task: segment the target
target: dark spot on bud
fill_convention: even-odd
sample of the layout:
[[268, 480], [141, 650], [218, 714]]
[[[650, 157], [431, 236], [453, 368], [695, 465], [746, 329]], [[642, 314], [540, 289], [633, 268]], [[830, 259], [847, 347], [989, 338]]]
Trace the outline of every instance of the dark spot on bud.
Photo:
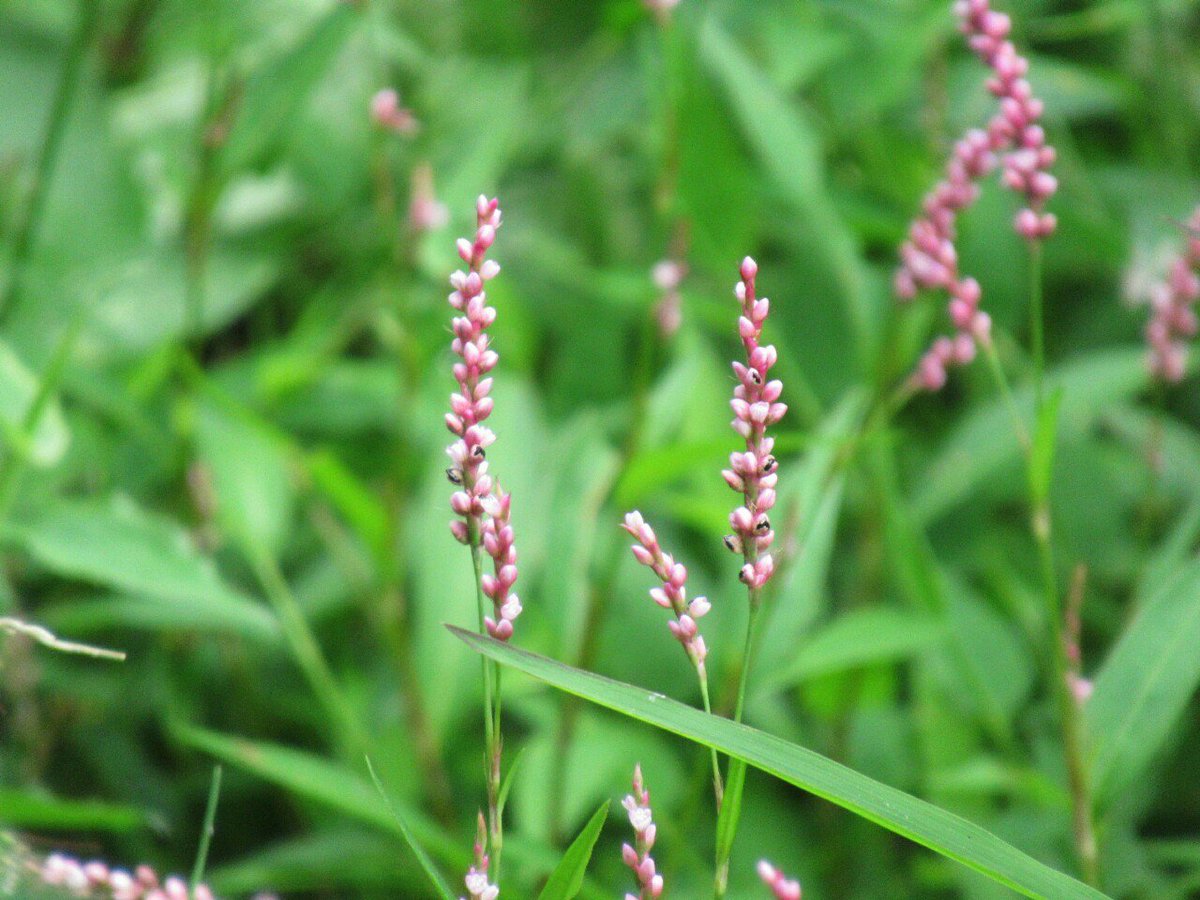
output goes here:
[[762, 468], [763, 472], [768, 474], [774, 471], [777, 466], [777, 461], [774, 456], [769, 456], [762, 462]]
[[472, 449], [472, 455], [477, 458], [482, 459], [486, 457], [485, 451], [482, 445], [476, 444]]
[[754, 368], [749, 368], [749, 374], [750, 380], [756, 385], [762, 384], [762, 378], [759, 372]]
[[736, 539], [734, 535], [725, 535], [722, 540], [729, 551], [733, 552], [737, 552]]
[[456, 468], [452, 467], [446, 469], [446, 476], [451, 483], [455, 485], [461, 485], [463, 482], [463, 476], [461, 471]]
[[771, 526], [768, 518], [764, 517], [754, 527], [756, 532], [763, 534], [770, 530]]
[[743, 583], [747, 583], [747, 577], [744, 569], [739, 571], [738, 576], [739, 581]]

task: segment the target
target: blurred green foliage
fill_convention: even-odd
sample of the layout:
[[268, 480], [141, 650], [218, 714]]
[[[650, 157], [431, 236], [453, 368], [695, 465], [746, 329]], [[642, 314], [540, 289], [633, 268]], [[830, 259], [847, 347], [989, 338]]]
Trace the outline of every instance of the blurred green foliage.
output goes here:
[[[209, 865], [213, 886], [232, 896], [267, 887], [297, 897], [432, 897], [365, 769], [364, 752], [423, 845], [456, 887], [467, 864], [482, 785], [479, 662], [441, 627], [476, 620], [469, 557], [450, 537], [442, 416], [451, 382], [446, 279], [479, 192], [500, 195], [506, 216], [493, 253], [505, 268], [488, 292], [498, 311], [494, 468], [511, 494], [521, 557], [519, 645], [694, 702], [694, 682], [615, 527], [626, 508], [642, 508], [715, 606], [705, 624], [720, 708], [728, 710], [745, 615], [735, 571], [718, 540], [733, 498], [716, 473], [737, 442], [726, 421], [737, 308], [728, 295], [742, 254], [757, 257], [791, 412], [780, 437], [781, 494], [792, 558], [776, 586], [747, 720], [971, 819], [1052, 866], [1075, 873], [1070, 807], [1019, 445], [984, 364], [957, 372], [941, 395], [917, 398], [888, 429], [855, 439], [870, 404], [909, 370], [944, 316], [933, 300], [900, 312], [889, 294], [896, 247], [957, 134], [989, 113], [982, 71], [955, 34], [949, 0], [683, 0], [666, 30], [635, 0], [8, 0], [0, 5], [0, 611], [130, 655], [124, 664], [57, 655], [12, 637], [0, 644], [0, 819], [30, 845], [190, 871], [214, 757], [229, 761]], [[1146, 313], [1123, 299], [1160, 273], [1200, 192], [1200, 4], [1192, 0], [1007, 0], [1060, 156], [1059, 233], [1047, 246], [1047, 327], [1052, 380], [1064, 390], [1050, 490], [1061, 585], [1085, 565], [1084, 673], [1101, 673], [1090, 709], [1104, 890], [1116, 897], [1185, 898], [1200, 889], [1199, 680], [1200, 407], [1194, 377], [1167, 391], [1148, 384], [1138, 343]], [[505, 896], [532, 897], [602, 800], [621, 796], [639, 759], [655, 797], [659, 861], [674, 897], [705, 895], [713, 840], [704, 751], [606, 713], [582, 708], [556, 783], [563, 698], [513, 676], [505, 681], [507, 762], [523, 750], [510, 801]], [[756, 896], [752, 862], [763, 854], [801, 878], [810, 897], [999, 897], [1009, 893], [864, 821], [750, 772], [730, 896]], [[962, 222], [962, 267], [980, 279], [1020, 408], [1029, 415], [1026, 253], [1010, 226], [1016, 202], [993, 184]], [[616, 849], [628, 830], [617, 814], [604, 826], [582, 896], [608, 896], [632, 883]], [[667, 257], [686, 262], [681, 329], [660, 334], [652, 265]], [[413, 173], [427, 164], [451, 221], [430, 231], [410, 225]], [[392, 86], [422, 125], [410, 138], [373, 125], [370, 99]]]

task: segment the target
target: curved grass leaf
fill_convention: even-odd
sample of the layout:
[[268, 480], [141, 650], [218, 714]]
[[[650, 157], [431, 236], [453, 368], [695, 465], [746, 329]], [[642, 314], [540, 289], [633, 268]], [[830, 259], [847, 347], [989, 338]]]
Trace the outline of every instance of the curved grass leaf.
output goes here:
[[448, 625], [452, 633], [483, 655], [597, 704], [727, 754], [956, 861], [1029, 897], [1050, 900], [1093, 900], [1106, 895], [1030, 857], [979, 826], [931, 804], [869, 778], [802, 747], [744, 725], [709, 715], [654, 692], [592, 674]]
[[402, 836], [432, 884], [444, 900], [454, 900], [454, 895], [426, 852], [409, 827], [404, 817], [391, 800], [368, 757], [366, 763], [371, 777], [377, 791], [386, 804], [401, 832]]
[[1102, 807], [1137, 776], [1159, 750], [1200, 682], [1200, 654], [1195, 650], [1200, 643], [1200, 559], [1189, 564], [1147, 600], [1109, 656], [1097, 676], [1094, 693], [1086, 707], [1087, 721], [1094, 743], [1092, 773], [1096, 802]]
[[539, 900], [572, 900], [581, 890], [586, 870], [591, 858], [593, 850], [609, 811], [609, 804], [606, 800], [597, 810], [584, 828], [567, 850], [558, 866], [539, 895]]

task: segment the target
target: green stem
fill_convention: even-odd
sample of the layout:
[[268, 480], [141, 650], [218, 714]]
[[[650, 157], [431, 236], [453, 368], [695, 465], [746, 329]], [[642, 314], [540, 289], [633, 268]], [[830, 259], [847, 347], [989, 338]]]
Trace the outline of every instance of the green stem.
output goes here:
[[[1084, 751], [1084, 730], [1079, 708], [1071, 690], [1063, 617], [1057, 582], [1053, 536], [1052, 513], [1049, 500], [1035, 497], [1031, 488], [1030, 527], [1036, 544], [1045, 613], [1049, 626], [1051, 669], [1063, 738], [1064, 755], [1072, 800], [1073, 833], [1084, 879], [1093, 886], [1099, 887], [1098, 851], [1095, 836], [1090, 785]], [[1044, 399], [1045, 350], [1043, 321], [1042, 250], [1040, 242], [1030, 243], [1030, 301], [1034, 372], [1035, 416], [1040, 420]], [[1027, 468], [1033, 465], [1030, 440], [1016, 416], [1014, 421], [1026, 460]], [[997, 363], [992, 367], [1002, 391], [1011, 399], [1011, 394], [1002, 370]], [[995, 357], [993, 348], [988, 358]]]
[[196, 891], [202, 880], [205, 869], [212, 837], [215, 830], [215, 820], [220, 791], [223, 770], [221, 764], [214, 767], [196, 858], [191, 876], [189, 887], [189, 893], [193, 900], [197, 896]]
[[1039, 240], [1029, 241], [1030, 259], [1029, 271], [1030, 281], [1030, 319], [1033, 359], [1035, 408], [1040, 415], [1043, 402], [1043, 386], [1045, 367], [1045, 350], [1042, 272], [1042, 245]]
[[988, 362], [995, 381], [1013, 425], [1014, 431], [1023, 450], [1027, 455], [1030, 451], [1032, 446], [1028, 431], [1020, 415], [1008, 380], [1002, 368], [994, 342], [989, 338], [983, 345]]
[[62, 62], [62, 72], [38, 156], [29, 200], [24, 217], [17, 227], [10, 267], [10, 276], [0, 303], [0, 323], [7, 321], [20, 305], [25, 274], [34, 241], [43, 216], [52, 175], [61, 147], [69, 110], [77, 85], [79, 71], [98, 23], [100, 8], [100, 0], [80, 0], [78, 22], [74, 36]]
[[[718, 755], [715, 748], [710, 746], [710, 752], [715, 800], [718, 814], [722, 805], [724, 796], [724, 786], [720, 770]], [[698, 674], [704, 709], [707, 714], [712, 715], [712, 710], [707, 675], [705, 670], [699, 669]]]
[[[499, 671], [497, 665], [481, 655], [484, 690], [485, 760], [485, 776], [488, 804], [488, 822], [492, 878], [494, 883], [498, 883], [503, 842], [503, 832], [499, 804], [500, 777], [500, 718]], [[486, 601], [482, 588], [483, 567], [478, 522], [472, 519], [468, 522], [470, 544], [477, 598], [478, 628], [481, 635], [487, 635], [485, 620], [487, 613]]]
[[[723, 900], [727, 891], [730, 859], [740, 817], [746, 768], [745, 762], [739, 759], [731, 759], [726, 787], [726, 803], [719, 808], [716, 863], [714, 881], [714, 900]], [[743, 715], [748, 682], [756, 645], [762, 598], [761, 587], [748, 590], [749, 611], [738, 681], [737, 696], [734, 712], [734, 721], [741, 723]], [[747, 549], [745, 557], [748, 562], [757, 557], [757, 550]]]

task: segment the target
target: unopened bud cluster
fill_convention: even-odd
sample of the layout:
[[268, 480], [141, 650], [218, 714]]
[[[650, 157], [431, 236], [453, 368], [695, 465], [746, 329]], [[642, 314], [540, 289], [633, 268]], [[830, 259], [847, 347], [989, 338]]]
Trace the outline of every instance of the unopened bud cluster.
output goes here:
[[1026, 205], [1015, 217], [1014, 230], [1030, 241], [1050, 236], [1058, 225], [1054, 214], [1043, 211], [1047, 201], [1057, 190], [1057, 180], [1048, 170], [1055, 160], [1055, 149], [1047, 144], [1040, 121], [1045, 107], [1026, 79], [1028, 60], [1019, 54], [1010, 39], [1011, 18], [990, 8], [989, 0], [957, 0], [954, 9], [971, 50], [993, 71], [986, 88], [1000, 101], [1000, 109], [984, 129], [971, 129], [954, 147], [943, 178], [923, 201], [923, 217], [914, 222], [900, 251], [902, 264], [896, 275], [894, 287], [900, 299], [912, 299], [920, 289], [945, 289], [950, 296], [949, 314], [956, 331], [953, 338], [938, 338], [919, 363], [914, 379], [915, 386], [934, 392], [944, 386], [948, 367], [973, 361], [977, 343], [990, 341], [991, 319], [980, 307], [981, 289], [975, 279], [959, 275], [956, 241], [956, 217], [979, 197], [979, 182], [1000, 164], [1004, 186], [1025, 196]]
[[724, 539], [728, 549], [743, 554], [744, 564], [738, 578], [753, 589], [761, 588], [774, 572], [773, 556], [765, 553], [775, 538], [768, 513], [776, 503], [777, 463], [773, 455], [774, 439], [765, 433], [768, 426], [776, 424], [786, 414], [787, 406], [779, 401], [782, 391], [782, 381], [769, 379], [769, 372], [778, 358], [774, 345], [760, 345], [762, 329], [769, 312], [769, 299], [757, 297], [755, 291], [757, 264], [747, 256], [740, 266], [741, 279], [734, 289], [742, 308], [737, 327], [746, 352], [746, 362], [733, 361], [732, 367], [738, 381], [731, 404], [734, 414], [732, 426], [745, 440], [745, 450], [730, 455], [730, 468], [721, 473], [732, 489], [743, 494], [744, 502], [729, 515], [733, 533]]
[[1155, 286], [1150, 295], [1152, 317], [1146, 328], [1146, 337], [1149, 350], [1148, 364], [1152, 375], [1166, 382], [1178, 383], [1185, 374], [1187, 358], [1187, 340], [1195, 336], [1197, 332], [1196, 302], [1200, 297], [1200, 207], [1188, 222], [1185, 251], [1172, 262], [1165, 281]]
[[197, 885], [194, 892], [190, 892], [186, 881], [178, 876], [170, 876], [161, 882], [153, 869], [145, 865], [139, 866], [131, 873], [122, 869], [110, 869], [108, 865], [99, 861], [83, 862], [56, 852], [45, 859], [40, 867], [40, 876], [43, 883], [50, 886], [61, 887], [72, 896], [82, 898], [103, 898], [107, 900], [213, 900], [213, 894], [206, 885]]
[[774, 897], [778, 900], [801, 900], [801, 887], [798, 881], [787, 879], [784, 873], [773, 866], [766, 860], [760, 860], [757, 867], [759, 876], [772, 892]]
[[625, 900], [651, 900], [660, 896], [664, 885], [662, 876], [657, 873], [655, 861], [650, 855], [656, 836], [656, 827], [653, 823], [649, 792], [645, 787], [640, 765], [635, 767], [632, 785], [633, 792], [622, 800], [622, 804], [628, 813], [630, 823], [635, 833], [635, 844], [623, 843], [622, 856], [625, 864], [634, 871], [640, 886], [639, 894], [626, 893]]
[[490, 883], [488, 878], [489, 858], [486, 852], [487, 829], [486, 821], [481, 811], [477, 819], [477, 834], [474, 846], [474, 862], [468, 871], [464, 879], [469, 898], [460, 898], [464, 900], [495, 900], [499, 897], [499, 889], [497, 885]]
[[671, 632], [682, 645], [699, 674], [704, 677], [707, 648], [696, 622], [710, 611], [711, 605], [704, 597], [698, 597], [688, 602], [686, 589], [687, 569], [663, 551], [653, 530], [638, 510], [625, 515], [623, 528], [639, 542], [632, 546], [632, 552], [639, 562], [652, 569], [662, 582], [662, 587], [650, 590], [650, 596], [659, 606], [673, 611], [676, 618], [668, 623]]

